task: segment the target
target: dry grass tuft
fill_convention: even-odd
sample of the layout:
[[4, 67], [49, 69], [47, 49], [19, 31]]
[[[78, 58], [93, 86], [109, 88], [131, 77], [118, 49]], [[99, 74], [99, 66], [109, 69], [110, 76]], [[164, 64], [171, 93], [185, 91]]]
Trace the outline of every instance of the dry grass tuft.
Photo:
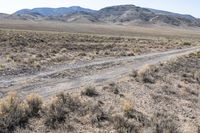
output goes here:
[[151, 71], [154, 67], [155, 66], [147, 64], [145, 65], [140, 69], [137, 71], [137, 75], [140, 76], [144, 76], [147, 72]]
[[157, 70], [156, 66], [147, 64], [148, 65], [145, 65], [140, 69], [137, 71], [133, 71], [133, 73], [129, 76], [134, 77], [139, 81], [141, 81], [141, 80], [145, 83], [152, 83], [152, 84], [156, 82], [156, 81], [153, 75], [151, 74], [155, 74], [153, 73], [157, 72]]
[[0, 64], [0, 71], [4, 70], [5, 68], [6, 67], [2, 64]]
[[130, 116], [132, 113], [134, 109], [134, 105], [132, 101], [130, 100], [125, 100], [123, 104], [123, 109], [125, 116], [130, 117]]

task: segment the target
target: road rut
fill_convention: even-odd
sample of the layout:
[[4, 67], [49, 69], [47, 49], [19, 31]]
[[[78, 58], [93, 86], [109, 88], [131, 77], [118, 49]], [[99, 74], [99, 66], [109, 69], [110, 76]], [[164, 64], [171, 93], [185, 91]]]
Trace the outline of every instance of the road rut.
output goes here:
[[101, 85], [106, 82], [110, 82], [115, 81], [131, 73], [134, 69], [136, 70], [146, 64], [155, 64], [159, 62], [166, 61], [176, 57], [200, 50], [200, 47], [191, 47], [193, 48], [180, 49], [172, 50], [164, 52], [159, 52], [153, 53], [137, 56], [124, 57], [116, 58], [107, 58], [101, 59], [85, 62], [81, 62], [69, 64], [65, 64], [54, 66], [38, 73], [32, 74], [26, 75], [28, 74], [16, 76], [12, 75], [6, 76], [0, 76], [0, 86], [1, 96], [5, 95], [8, 91], [16, 91], [25, 96], [26, 95], [32, 92], [38, 93], [46, 98], [50, 96], [54, 95], [60, 92], [78, 88], [88, 85]]

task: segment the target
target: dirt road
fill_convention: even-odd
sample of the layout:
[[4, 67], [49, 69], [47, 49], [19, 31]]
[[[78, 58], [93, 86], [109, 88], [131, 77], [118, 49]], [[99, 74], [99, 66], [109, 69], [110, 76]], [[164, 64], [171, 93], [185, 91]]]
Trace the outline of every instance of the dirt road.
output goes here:
[[138, 69], [146, 64], [155, 64], [162, 61], [166, 61], [172, 58], [200, 50], [200, 47], [192, 47], [194, 48], [180, 49], [176, 50], [172, 50], [165, 52], [161, 52], [153, 53], [137, 56], [132, 57], [110, 58], [99, 59], [87, 62], [78, 62], [69, 64], [65, 64], [54, 66], [40, 72], [32, 74], [12, 75], [0, 75], [0, 88], [1, 96], [4, 96], [7, 92], [11, 91], [15, 91], [19, 92], [22, 96], [32, 92], [35, 92], [47, 98], [48, 97], [56, 94], [60, 92], [78, 88], [82, 86], [91, 85], [101, 85], [106, 82], [116, 81], [116, 80], [121, 78], [126, 75], [130, 74], [133, 69]]

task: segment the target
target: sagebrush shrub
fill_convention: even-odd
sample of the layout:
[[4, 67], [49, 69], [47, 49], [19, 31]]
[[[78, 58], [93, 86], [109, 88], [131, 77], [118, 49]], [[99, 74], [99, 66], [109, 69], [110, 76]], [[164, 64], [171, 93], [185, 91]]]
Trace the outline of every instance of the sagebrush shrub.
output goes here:
[[51, 127], [52, 128], [56, 128], [58, 124], [65, 122], [68, 115], [72, 112], [78, 111], [80, 109], [81, 105], [80, 101], [77, 99], [73, 98], [68, 94], [61, 93], [55, 97], [52, 102], [49, 106], [48, 108], [47, 106], [47, 111], [45, 112], [46, 118], [45, 122], [47, 126]]
[[28, 105], [22, 100], [16, 95], [18, 94], [11, 92], [13, 93], [10, 93], [4, 98], [0, 100], [0, 132], [9, 132], [9, 130], [13, 130], [15, 126], [21, 125], [19, 126], [21, 126], [25, 124], [27, 122], [28, 118]]
[[31, 116], [35, 116], [38, 115], [39, 110], [43, 109], [42, 108], [43, 101], [42, 100], [41, 96], [37, 95], [39, 94], [33, 93], [31, 94], [30, 94], [26, 97], [26, 101], [29, 107], [30, 113]]
[[98, 94], [98, 93], [95, 88], [96, 87], [89, 86], [87, 87], [86, 87], [84, 91], [81, 92], [82, 95], [85, 95], [91, 97], [99, 95]]

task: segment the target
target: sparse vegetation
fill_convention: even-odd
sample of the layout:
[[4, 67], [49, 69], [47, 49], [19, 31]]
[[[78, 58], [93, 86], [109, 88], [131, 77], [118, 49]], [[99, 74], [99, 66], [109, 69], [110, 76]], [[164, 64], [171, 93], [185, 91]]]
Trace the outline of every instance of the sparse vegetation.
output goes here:
[[[197, 132], [200, 126], [199, 109], [200, 67], [200, 51], [186, 56], [180, 57], [175, 60], [154, 65], [147, 65], [130, 74], [130, 77], [123, 76], [111, 84], [109, 80], [102, 79], [104, 84], [100, 86], [99, 81], [93, 80], [98, 86], [82, 86], [82, 80], [89, 81], [82, 78], [91, 74], [97, 75], [105, 69], [111, 69], [121, 64], [126, 70], [126, 64], [118, 63], [104, 63], [100, 65], [91, 65], [81, 68], [76, 64], [93, 63], [92, 59], [103, 61], [106, 56], [110, 59], [121, 56], [133, 56], [151, 52], [162, 51], [169, 49], [182, 48], [199, 44], [199, 33], [194, 37], [188, 37], [183, 33], [181, 38], [174, 37], [169, 33], [165, 36], [155, 35], [151, 32], [140, 35], [140, 31], [132, 37], [132, 31], [128, 30], [130, 36], [115, 36], [87, 34], [27, 31], [18, 31], [0, 30], [0, 41], [1, 45], [0, 52], [0, 68], [1, 90], [0, 95], [2, 98], [0, 101], [0, 132], [21, 132], [102, 132], [109, 132], [130, 133], [139, 132], [168, 133], [179, 133]], [[66, 82], [66, 89], [70, 85], [77, 89], [67, 90], [68, 93], [61, 93], [57, 95], [51, 100], [33, 93], [27, 96], [23, 96], [32, 88], [39, 92], [46, 93], [46, 86], [42, 83], [48, 83], [51, 88], [54, 84]], [[54, 72], [54, 68], [65, 68], [62, 66], [72, 67], [76, 69], [68, 69]], [[6, 94], [10, 90], [24, 91], [20, 96], [15, 93]], [[55, 94], [59, 88], [55, 85], [56, 91], [49, 88], [50, 92], [48, 95]], [[77, 79], [73, 84], [68, 84], [68, 80], [72, 80]], [[82, 88], [78, 88], [79, 81]], [[131, 62], [125, 60], [127, 65]], [[37, 71], [43, 72], [38, 74]], [[122, 32], [116, 34], [121, 35]], [[145, 35], [152, 35], [147, 37]], [[109, 74], [114, 77], [115, 75]]]
[[[9, 64], [7, 69], [2, 69], [7, 72], [14, 73], [15, 71], [21, 73], [25, 70], [29, 69], [29, 71], [38, 71], [52, 65], [58, 64], [62, 64], [68, 61], [85, 60], [89, 60], [97, 58], [107, 57], [130, 56], [141, 55], [139, 54], [169, 49], [176, 48], [188, 47], [188, 44], [180, 45], [173, 42], [177, 42], [177, 39], [172, 38], [169, 42], [165, 37], [159, 38], [152, 37], [147, 39], [145, 37], [128, 37], [124, 36], [118, 37], [106, 36], [87, 34], [79, 34], [42, 32], [20, 31], [16, 31], [0, 30], [0, 40], [2, 44], [1, 47], [0, 52], [2, 55], [0, 61], [2, 60], [6, 61], [5, 64]], [[188, 41], [184, 37], [183, 41], [196, 45], [196, 38], [192, 41]], [[5, 67], [0, 65], [0, 70]]]

